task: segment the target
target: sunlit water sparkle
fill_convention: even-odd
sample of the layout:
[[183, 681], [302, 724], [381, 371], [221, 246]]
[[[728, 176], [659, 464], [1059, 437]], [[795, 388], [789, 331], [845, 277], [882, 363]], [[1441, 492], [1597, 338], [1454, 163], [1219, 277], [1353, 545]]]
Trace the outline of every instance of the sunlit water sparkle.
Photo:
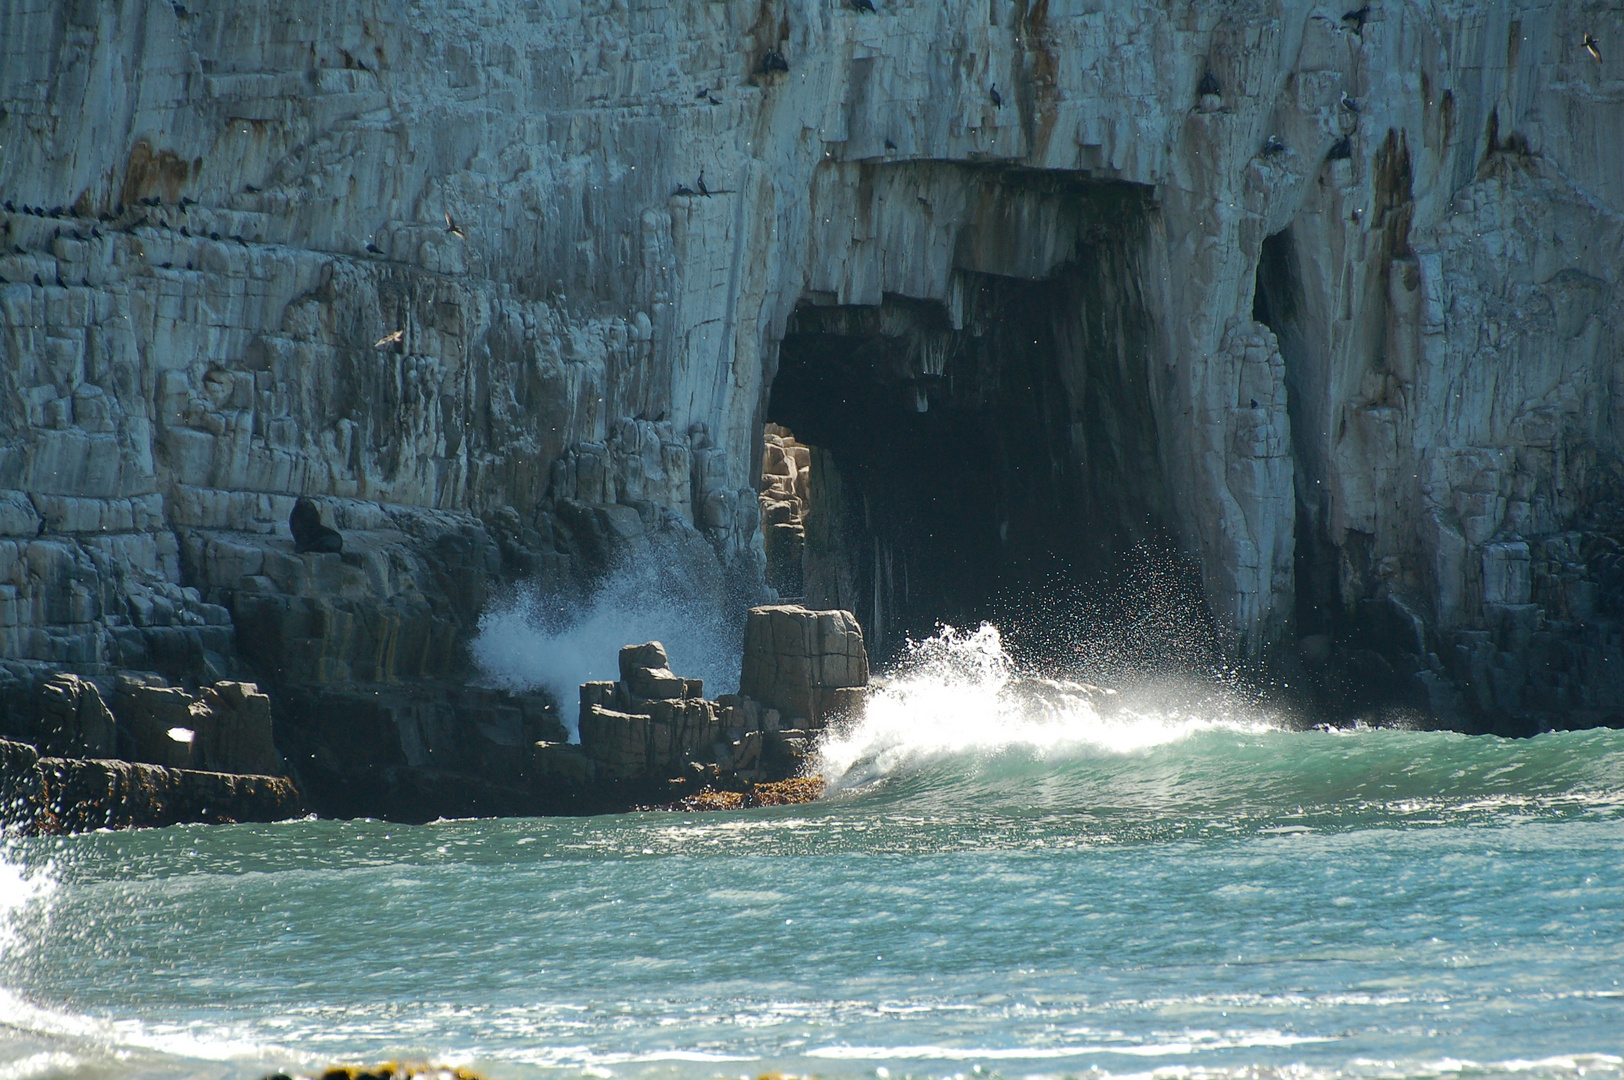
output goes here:
[[735, 813], [445, 822], [415, 827], [368, 821], [182, 828], [9, 841], [0, 855], [0, 1077], [240, 1077], [405, 1056], [469, 1064], [493, 1076], [704, 1078], [778, 1071], [827, 1077], [1120, 1076], [1173, 1078], [1624, 1077], [1624, 732], [1570, 732], [1517, 741], [1409, 731], [1287, 732], [1256, 716], [1091, 705], [1088, 694], [1019, 679], [989, 629], [927, 642], [882, 693], [865, 721], [829, 740], [822, 765], [835, 793], [819, 804]]

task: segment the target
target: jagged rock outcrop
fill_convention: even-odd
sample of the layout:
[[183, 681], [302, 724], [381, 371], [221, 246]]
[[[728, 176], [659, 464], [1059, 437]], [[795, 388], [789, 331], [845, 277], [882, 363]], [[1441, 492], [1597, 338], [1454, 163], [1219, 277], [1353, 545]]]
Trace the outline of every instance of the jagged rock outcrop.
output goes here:
[[812, 611], [797, 605], [753, 607], [747, 619], [740, 694], [782, 714], [792, 727], [824, 727], [833, 719], [859, 716], [869, 680], [868, 659], [862, 631], [855, 617], [848, 611]]
[[[1197, 558], [1211, 611], [1239, 653], [1317, 671], [1327, 686], [1402, 686], [1419, 708], [1506, 730], [1624, 715], [1619, 656], [1617, 377], [1624, 255], [1624, 77], [1616, 49], [1597, 64], [1577, 42], [1624, 40], [1617, 9], [1557, 3], [1377, 3], [1357, 26], [1307, 1], [883, 4], [870, 16], [840, 4], [700, 3], [594, 9], [485, 0], [332, 11], [309, 0], [260, 8], [128, 1], [19, 7], [0, 15], [7, 58], [0, 93], [0, 641], [5, 656], [94, 673], [122, 665], [204, 682], [236, 675], [329, 686], [452, 674], [493, 572], [565, 586], [657, 534], [743, 580], [762, 580], [755, 468], [779, 365], [816, 368], [831, 348], [852, 361], [848, 396], [946, 425], [927, 467], [971, 460], [977, 468], [943, 475], [974, 543], [905, 543], [932, 509], [823, 555], [878, 646], [907, 627], [891, 616], [941, 551], [974, 550], [966, 572], [1040, 582], [1053, 566], [1098, 568], [1145, 539], [1167, 538]], [[874, 461], [833, 450], [855, 504], [911, 468], [902, 424]], [[298, 495], [318, 497], [344, 537], [344, 554], [295, 554], [284, 522]], [[1370, 636], [1390, 616], [1420, 628], [1393, 640]], [[947, 605], [982, 602], [927, 581]]]
[[235, 774], [164, 767], [121, 760], [40, 756], [31, 745], [0, 740], [0, 823], [36, 833], [79, 832], [105, 828], [159, 827], [183, 823], [221, 824], [282, 821], [304, 812], [298, 791], [289, 779], [280, 776]]

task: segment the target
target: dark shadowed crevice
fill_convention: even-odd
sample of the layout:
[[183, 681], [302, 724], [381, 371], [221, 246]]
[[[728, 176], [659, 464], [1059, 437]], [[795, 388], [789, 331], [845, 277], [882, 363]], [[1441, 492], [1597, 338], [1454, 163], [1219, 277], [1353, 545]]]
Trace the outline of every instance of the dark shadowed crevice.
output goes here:
[[1294, 535], [1295, 621], [1299, 636], [1333, 635], [1339, 605], [1339, 552], [1331, 542], [1326, 520], [1323, 480], [1325, 471], [1314, 435], [1316, 423], [1308, 403], [1323, 396], [1325, 374], [1312, 360], [1312, 349], [1304, 334], [1304, 300], [1297, 255], [1289, 228], [1267, 237], [1261, 246], [1253, 302], [1253, 318], [1275, 332], [1285, 369], [1285, 382], [1296, 466], [1294, 473], [1296, 509]]
[[846, 607], [856, 612], [881, 657], [946, 623], [964, 626], [1002, 618], [1034, 596], [1108, 576], [1124, 552], [1164, 532], [1164, 488], [1142, 355], [1122, 356], [1141, 347], [1136, 330], [1123, 331], [1137, 313], [1110, 312], [1082, 266], [1069, 266], [1043, 282], [964, 273], [962, 323], [956, 330], [944, 305], [889, 296], [877, 307], [803, 305], [789, 322], [767, 415], [811, 448], [804, 581], [806, 603]]

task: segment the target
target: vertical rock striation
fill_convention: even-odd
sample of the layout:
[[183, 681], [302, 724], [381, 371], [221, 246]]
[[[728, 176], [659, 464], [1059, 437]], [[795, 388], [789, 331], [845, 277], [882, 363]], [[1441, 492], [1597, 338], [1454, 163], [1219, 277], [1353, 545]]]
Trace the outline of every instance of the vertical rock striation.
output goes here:
[[[213, 682], [243, 663], [267, 683], [333, 688], [462, 675], [462, 645], [492, 586], [523, 576], [564, 587], [657, 542], [723, 580], [762, 581], [756, 464], [779, 363], [819, 365], [835, 338], [861, 386], [919, 414], [1020, 400], [1005, 356], [1029, 365], [1043, 416], [1023, 441], [1001, 420], [985, 441], [1014, 499], [983, 537], [994, 556], [1089, 558], [1164, 535], [1197, 558], [1209, 607], [1241, 654], [1312, 667], [1327, 686], [1392, 687], [1419, 710], [1509, 729], [1620, 715], [1624, 537], [1616, 428], [1624, 243], [1624, 50], [1597, 63], [1577, 46], [1583, 35], [1624, 43], [1624, 16], [1602, 4], [1378, 3], [1358, 25], [1306, 2], [1029, 3], [992, 0], [792, 5], [771, 0], [589, 6], [475, 0], [351, 5], [123, 2], [11, 7], [0, 18], [0, 651], [12, 665], [134, 667]], [[311, 497], [343, 537], [342, 552], [297, 553], [286, 523], [297, 496]], [[1090, 536], [1090, 548], [1054, 550], [1057, 532]]]

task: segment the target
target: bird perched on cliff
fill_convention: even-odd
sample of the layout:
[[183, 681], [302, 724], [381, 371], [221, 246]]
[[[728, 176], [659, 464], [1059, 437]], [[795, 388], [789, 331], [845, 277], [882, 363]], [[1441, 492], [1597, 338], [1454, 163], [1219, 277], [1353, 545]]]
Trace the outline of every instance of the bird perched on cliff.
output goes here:
[[694, 97], [696, 100], [705, 99], [709, 96], [710, 90], [708, 86], [700, 88], [695, 94]]
[[674, 196], [683, 197], [691, 197], [695, 195], [695, 191], [684, 184], [679, 183], [673, 193]]
[[466, 240], [466, 235], [464, 231], [459, 228], [453, 218], [448, 211], [443, 211], [446, 224], [445, 232], [455, 236], [460, 239]]
[[994, 82], [990, 88], [989, 93], [989, 97], [995, 108], [1001, 108], [1002, 104], [1002, 98]]
[[1203, 75], [1198, 84], [1197, 90], [1198, 96], [1221, 95], [1221, 85], [1212, 71], [1208, 69]]
[[702, 168], [699, 174], [696, 184], [699, 195], [708, 197], [711, 194], [704, 180], [704, 173]]
[[872, 0], [851, 0], [851, 7], [860, 13], [877, 13]]
[[1341, 94], [1339, 103], [1339, 107], [1355, 115], [1361, 114], [1361, 108], [1357, 100], [1349, 97], [1344, 90]]
[[1599, 42], [1588, 32], [1586, 32], [1581, 43], [1582, 48], [1598, 63], [1602, 63], [1602, 57], [1599, 48]]
[[1352, 158], [1352, 146], [1350, 137], [1344, 136], [1331, 146], [1326, 156], [1326, 160], [1347, 160]]
[[382, 349], [386, 347], [399, 345], [403, 343], [404, 339], [404, 329], [399, 329], [386, 335], [375, 342], [374, 348]]
[[1272, 157], [1285, 152], [1287, 148], [1284, 142], [1276, 135], [1270, 135], [1262, 148], [1261, 153], [1267, 157]]
[[787, 61], [777, 49], [768, 49], [763, 57], [760, 68], [760, 74], [772, 74], [778, 72], [786, 72], [790, 70]]
[[1370, 4], [1366, 4], [1357, 9], [1345, 12], [1340, 20], [1354, 32], [1362, 37], [1362, 32], [1373, 8]]
[[895, 143], [891, 139], [887, 138], [884, 141], [884, 148], [889, 151], [894, 151], [898, 149]]

